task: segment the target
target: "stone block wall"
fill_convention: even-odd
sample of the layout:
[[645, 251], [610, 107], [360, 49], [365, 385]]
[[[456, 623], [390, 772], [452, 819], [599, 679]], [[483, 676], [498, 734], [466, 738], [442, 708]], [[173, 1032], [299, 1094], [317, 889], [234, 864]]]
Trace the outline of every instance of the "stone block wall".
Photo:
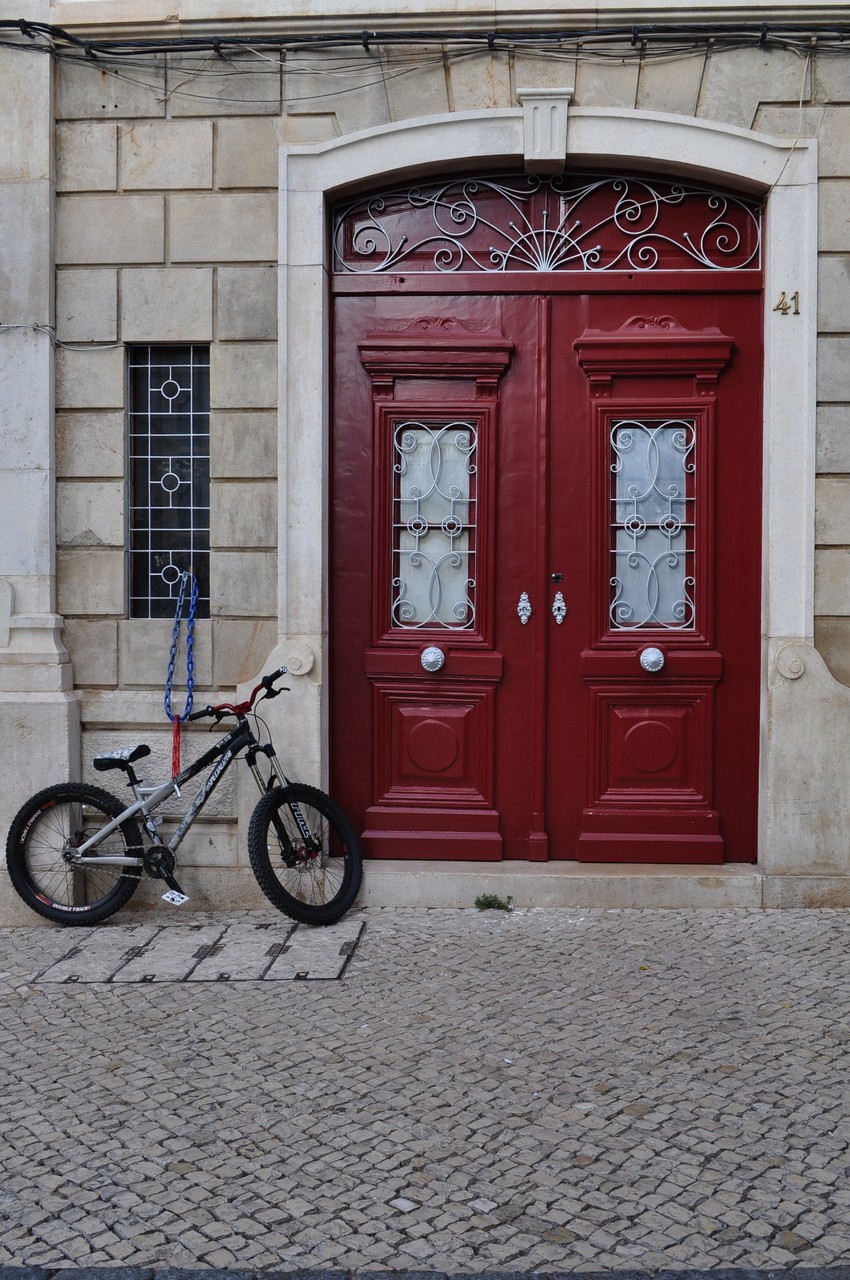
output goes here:
[[480, 50], [469, 56], [438, 44], [363, 50], [228, 56], [225, 65], [201, 55], [170, 59], [150, 56], [108, 76], [85, 62], [60, 63], [57, 91], [56, 325], [65, 348], [57, 359], [58, 591], [78, 684], [100, 687], [159, 687], [166, 626], [124, 620], [124, 343], [179, 341], [212, 344], [212, 616], [201, 680], [219, 689], [250, 677], [274, 645], [276, 602], [276, 305], [277, 155], [281, 143], [305, 144], [403, 119], [451, 111], [516, 105], [516, 87], [574, 84], [576, 106], [632, 108], [689, 115], [783, 136], [818, 137], [820, 152], [820, 225], [816, 642], [836, 678], [850, 684], [850, 345], [850, 58], [815, 52], [806, 57], [778, 49], [692, 50], [679, 60], [653, 60], [638, 48], [606, 46], [604, 57]]
[[[211, 355], [211, 617], [196, 624], [195, 675], [199, 702], [207, 689], [230, 690], [261, 672], [277, 640], [277, 172], [281, 102], [280, 67], [271, 75], [203, 76], [200, 96], [179, 92], [183, 82], [198, 83], [194, 67], [143, 58], [137, 71], [105, 76], [74, 65], [60, 66], [56, 97], [56, 330], [59, 341], [56, 384], [57, 594], [81, 703], [83, 775], [94, 781], [89, 762], [94, 752], [131, 735], [154, 745], [150, 775], [166, 776], [170, 759], [170, 733], [162, 703], [172, 624], [126, 617], [126, 492], [125, 344], [209, 343]], [[236, 841], [237, 789], [219, 791], [180, 851], [186, 886], [196, 904], [243, 900], [251, 891], [243, 841]], [[200, 734], [184, 739], [184, 762], [197, 752]], [[183, 685], [175, 686], [174, 707], [184, 706]]]
[[[256, 675], [276, 641], [277, 451], [277, 129], [281, 108], [280, 67], [271, 74], [198, 77], [193, 67], [146, 58], [132, 74], [101, 75], [75, 64], [60, 66], [57, 91], [56, 331], [62, 346], [57, 357], [57, 590], [77, 687], [101, 693], [109, 689], [163, 689], [171, 623], [126, 619], [125, 344], [203, 342], [211, 347], [211, 619], [197, 625], [196, 676], [200, 687], [229, 688]], [[184, 81], [203, 87], [200, 96], [179, 92]]]
[[[102, 742], [137, 731], [166, 759], [168, 730], [161, 705], [171, 623], [126, 619], [125, 343], [209, 343], [211, 354], [211, 618], [197, 625], [197, 688], [227, 692], [261, 671], [277, 643], [278, 582], [277, 255], [279, 147], [318, 143], [362, 129], [448, 112], [517, 106], [516, 89], [573, 85], [575, 106], [673, 113], [791, 138], [818, 137], [820, 162], [820, 225], [817, 533], [815, 641], [833, 676], [850, 686], [850, 191], [850, 58], [752, 49], [691, 51], [681, 59], [654, 60], [638, 47], [605, 45], [604, 57], [479, 48], [474, 53], [435, 45], [277, 54], [147, 56], [108, 71], [88, 61], [61, 61], [56, 68], [55, 208], [56, 435], [57, 603], [81, 701], [84, 762]], [[230, 795], [210, 819], [217, 837], [190, 836], [185, 860], [200, 867], [246, 868], [230, 821], [244, 802]], [[304, 326], [317, 329], [318, 299], [304, 298]]]

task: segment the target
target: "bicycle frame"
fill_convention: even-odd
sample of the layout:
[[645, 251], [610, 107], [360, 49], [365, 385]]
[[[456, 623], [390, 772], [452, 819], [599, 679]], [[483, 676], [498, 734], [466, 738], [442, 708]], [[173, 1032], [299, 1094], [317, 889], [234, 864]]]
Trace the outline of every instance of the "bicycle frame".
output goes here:
[[[70, 858], [75, 865], [105, 865], [140, 867], [144, 865], [143, 857], [85, 856], [126, 821], [140, 814], [146, 832], [153, 845], [165, 848], [174, 853], [225, 773], [244, 749], [248, 749], [246, 760], [261, 793], [266, 790], [266, 784], [256, 762], [256, 754], [261, 753], [268, 757], [277, 780], [283, 787], [289, 781], [281, 768], [272, 744], [263, 745], [258, 742], [245, 717], [240, 714], [237, 726], [219, 740], [194, 762], [185, 768], [177, 777], [157, 786], [146, 786], [138, 782], [131, 771], [128, 777], [136, 798], [124, 811], [78, 847]], [[199, 775], [210, 765], [214, 766], [167, 844], [160, 839], [152, 813], [173, 794], [179, 796], [181, 787]], [[310, 835], [305, 826], [303, 834]]]

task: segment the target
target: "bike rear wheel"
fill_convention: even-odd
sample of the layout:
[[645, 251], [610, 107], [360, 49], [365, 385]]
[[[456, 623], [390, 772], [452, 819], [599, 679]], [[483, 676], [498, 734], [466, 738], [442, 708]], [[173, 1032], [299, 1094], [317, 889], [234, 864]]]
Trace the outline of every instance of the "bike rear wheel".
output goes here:
[[295, 783], [269, 791], [258, 804], [252, 817], [248, 835], [249, 856], [253, 873], [264, 894], [273, 905], [296, 921], [313, 925], [329, 925], [340, 919], [354, 902], [362, 880], [362, 862], [358, 838], [350, 821], [340, 807], [329, 796], [310, 786]]
[[[64, 925], [83, 926], [101, 923], [127, 903], [138, 886], [142, 867], [75, 865], [71, 858], [74, 850], [124, 811], [125, 805], [106, 791], [89, 785], [69, 783], [50, 787], [34, 795], [15, 816], [7, 840], [7, 866], [14, 889], [31, 909], [50, 920]], [[126, 821], [92, 850], [90, 856], [141, 857], [143, 843], [136, 823]]]

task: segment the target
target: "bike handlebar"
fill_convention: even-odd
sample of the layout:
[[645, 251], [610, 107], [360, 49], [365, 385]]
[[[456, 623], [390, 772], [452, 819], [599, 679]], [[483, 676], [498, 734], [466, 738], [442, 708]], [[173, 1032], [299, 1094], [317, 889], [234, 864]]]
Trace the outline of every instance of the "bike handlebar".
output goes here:
[[276, 697], [280, 692], [289, 691], [285, 688], [278, 689], [274, 688], [275, 682], [287, 673], [287, 668], [283, 666], [264, 676], [254, 688], [250, 696], [246, 701], [236, 704], [225, 703], [207, 707], [201, 710], [190, 713], [186, 720], [192, 721], [203, 718], [212, 718], [218, 721], [229, 715], [240, 716], [250, 712], [258, 699], [262, 694], [269, 698]]

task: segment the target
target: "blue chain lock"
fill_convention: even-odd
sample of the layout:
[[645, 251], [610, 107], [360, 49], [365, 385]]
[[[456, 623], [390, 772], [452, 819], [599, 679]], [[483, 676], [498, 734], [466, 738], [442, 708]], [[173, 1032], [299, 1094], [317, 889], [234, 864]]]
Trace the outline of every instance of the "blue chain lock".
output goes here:
[[190, 576], [189, 571], [184, 571], [181, 578], [172, 632], [164, 700], [165, 713], [172, 723], [185, 721], [192, 709], [194, 684], [194, 625], [199, 591], [197, 578], [192, 575], [192, 585], [186, 631], [187, 655], [186, 659], [187, 671], [187, 692], [185, 708], [181, 715], [174, 715], [171, 704], [171, 695], [179, 642], [180, 627], [186, 592]]

